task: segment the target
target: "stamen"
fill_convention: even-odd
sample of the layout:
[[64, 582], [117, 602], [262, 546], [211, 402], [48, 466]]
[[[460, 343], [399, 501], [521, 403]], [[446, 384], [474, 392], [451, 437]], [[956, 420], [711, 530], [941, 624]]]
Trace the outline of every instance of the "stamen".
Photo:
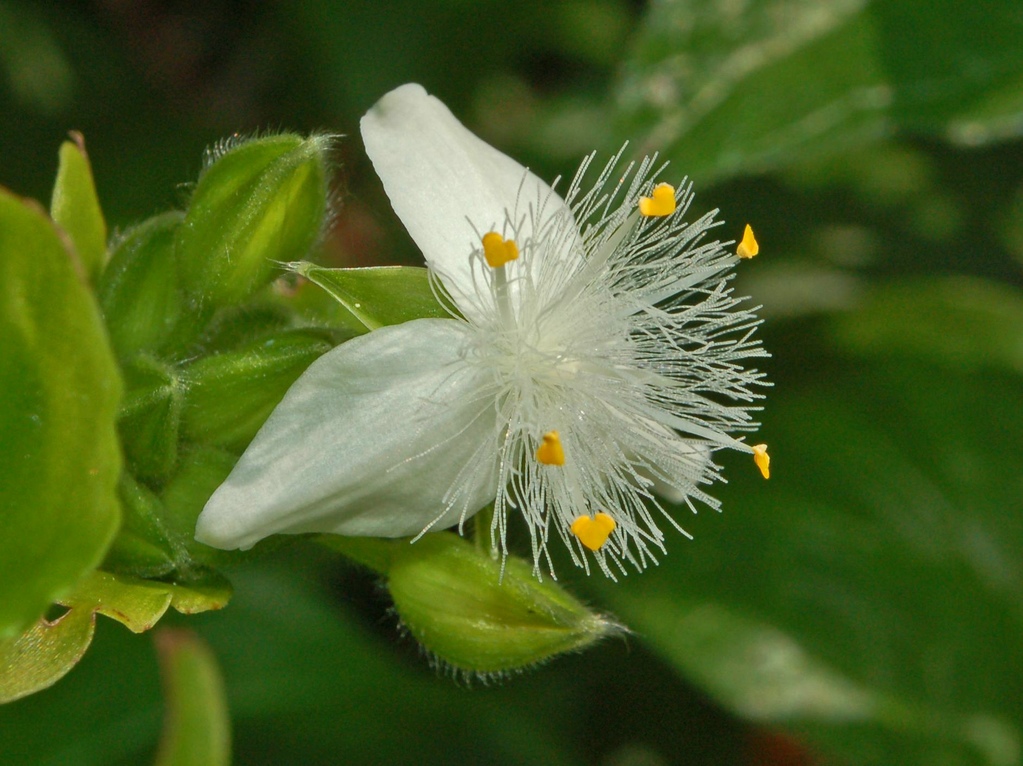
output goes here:
[[599, 511], [593, 518], [583, 515], [577, 517], [570, 527], [570, 531], [577, 537], [584, 546], [592, 551], [597, 551], [604, 545], [617, 525], [612, 516]]
[[765, 479], [770, 479], [770, 474], [769, 466], [770, 464], [770, 458], [768, 454], [766, 443], [752, 446], [754, 461]]
[[519, 256], [519, 251], [517, 245], [513, 239], [505, 239], [498, 232], [489, 232], [482, 237], [482, 241], [485, 259], [490, 267], [496, 269], [503, 267], [506, 263], [516, 260]]
[[669, 184], [661, 183], [654, 188], [650, 197], [641, 197], [639, 201], [639, 211], [643, 216], [652, 217], [664, 217], [676, 212], [675, 188]]
[[565, 457], [563, 448], [557, 431], [551, 431], [543, 435], [541, 444], [536, 451], [536, 459], [541, 463], [548, 465], [562, 466], [565, 462]]
[[744, 231], [744, 235], [742, 240], [737, 247], [737, 256], [744, 259], [750, 259], [757, 255], [759, 251], [759, 246], [752, 229], [748, 223]]

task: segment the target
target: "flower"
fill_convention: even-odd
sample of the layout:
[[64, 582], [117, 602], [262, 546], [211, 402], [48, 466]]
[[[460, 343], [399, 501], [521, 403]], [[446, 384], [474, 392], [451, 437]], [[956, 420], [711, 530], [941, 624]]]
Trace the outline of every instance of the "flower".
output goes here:
[[[528, 170], [468, 132], [440, 101], [412, 83], [386, 94], [361, 120], [364, 144], [395, 210], [425, 256], [437, 295], [452, 310], [450, 319], [422, 319], [382, 328], [343, 344], [317, 360], [292, 387], [199, 517], [196, 538], [219, 548], [245, 548], [274, 533], [328, 532], [389, 537], [417, 535], [459, 524], [493, 502], [492, 536], [504, 554], [510, 519], [521, 515], [530, 532], [535, 570], [554, 569], [547, 551], [551, 536], [562, 538], [577, 565], [590, 569], [590, 556], [609, 577], [630, 563], [641, 570], [664, 548], [660, 519], [686, 534], [657, 495], [696, 509], [696, 503], [719, 508], [704, 487], [720, 476], [711, 454], [722, 447], [755, 452], [731, 434], [755, 430], [750, 414], [762, 374], [742, 367], [744, 359], [766, 355], [753, 333], [760, 321], [735, 298], [727, 284], [739, 257], [705, 236], [716, 224], [713, 212], [686, 223], [692, 188], [653, 182], [662, 169], [652, 158], [620, 169], [622, 152], [610, 160], [587, 192], [583, 186], [594, 156], [585, 159], [563, 198]], [[744, 258], [757, 247], [751, 231], [744, 240]]]

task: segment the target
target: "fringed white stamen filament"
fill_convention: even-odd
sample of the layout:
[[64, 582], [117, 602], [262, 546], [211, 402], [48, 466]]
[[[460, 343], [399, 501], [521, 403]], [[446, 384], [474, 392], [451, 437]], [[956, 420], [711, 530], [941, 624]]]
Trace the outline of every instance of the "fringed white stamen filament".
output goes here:
[[[717, 225], [711, 212], [690, 224], [682, 219], [692, 199], [691, 185], [654, 185], [656, 157], [628, 166], [617, 182], [612, 180], [625, 147], [602, 170], [593, 187], [584, 193], [581, 184], [594, 156], [585, 159], [564, 197], [568, 208], [553, 205], [550, 198], [519, 199], [504, 221], [473, 222], [490, 226], [483, 244], [472, 257], [474, 291], [465, 320], [471, 340], [466, 362], [488, 373], [498, 423], [493, 443], [499, 445], [498, 488], [492, 529], [503, 550], [509, 514], [517, 509], [529, 525], [537, 574], [547, 549], [552, 527], [566, 543], [576, 564], [589, 570], [589, 553], [608, 577], [625, 571], [625, 561], [642, 570], [664, 546], [658, 516], [685, 533], [649, 489], [653, 481], [667, 488], [695, 512], [697, 502], [716, 509], [720, 504], [702, 488], [720, 477], [711, 453], [726, 446], [751, 450], [729, 434], [756, 430], [750, 414], [762, 373], [741, 367], [743, 359], [766, 356], [753, 332], [760, 321], [735, 298], [727, 284], [738, 258], [704, 236]], [[603, 538], [578, 519], [595, 514], [616, 533]], [[514, 245], [517, 258], [493, 262], [506, 241]], [[560, 463], [546, 446], [552, 432], [562, 453]], [[469, 472], [487, 470], [483, 454]], [[454, 505], [461, 498], [454, 486], [446, 501]]]

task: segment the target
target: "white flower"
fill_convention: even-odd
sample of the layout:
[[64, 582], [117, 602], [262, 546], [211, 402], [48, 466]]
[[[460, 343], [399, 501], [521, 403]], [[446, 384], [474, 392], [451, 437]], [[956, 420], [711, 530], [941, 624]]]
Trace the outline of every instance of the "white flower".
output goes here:
[[[606, 165], [589, 192], [581, 187], [593, 156], [584, 161], [564, 199], [513, 160], [476, 138], [419, 85], [405, 85], [386, 95], [361, 121], [365, 145], [395, 210], [426, 257], [439, 296], [452, 306], [452, 318], [419, 320], [379, 329], [327, 352], [296, 382], [199, 517], [196, 539], [219, 548], [247, 548], [271, 534], [313, 532], [396, 537], [458, 525], [492, 502], [494, 538], [504, 551], [509, 520], [520, 515], [528, 526], [538, 570], [552, 534], [566, 543], [576, 564], [588, 568], [589, 553], [607, 575], [627, 561], [641, 569], [663, 548], [662, 519], [684, 533], [653, 492], [696, 510], [696, 503], [719, 507], [703, 486], [720, 477], [710, 455], [722, 447], [755, 451], [729, 434], [756, 429], [749, 415], [761, 373], [743, 368], [743, 359], [765, 355], [753, 333], [759, 320], [726, 287], [738, 256], [703, 238], [716, 223], [712, 213], [686, 223], [691, 188], [652, 183], [659, 170], [650, 159], [617, 171], [621, 154]], [[757, 246], [749, 231], [739, 253], [753, 255]], [[758, 445], [758, 464], [766, 471], [766, 452]]]

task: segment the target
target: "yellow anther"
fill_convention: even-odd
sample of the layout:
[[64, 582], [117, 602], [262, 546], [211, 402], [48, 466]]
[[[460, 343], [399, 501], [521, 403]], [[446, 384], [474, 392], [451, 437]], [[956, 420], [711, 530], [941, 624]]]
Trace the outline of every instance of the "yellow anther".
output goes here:
[[652, 190], [651, 197], [641, 197], [639, 201], [639, 211], [643, 216], [652, 217], [665, 217], [676, 211], [675, 188], [668, 183], [660, 183]]
[[564, 465], [565, 461], [564, 451], [557, 431], [551, 431], [543, 435], [542, 442], [536, 451], [536, 458], [541, 464], [560, 466]]
[[605, 513], [599, 512], [592, 518], [587, 515], [578, 516], [571, 525], [570, 530], [580, 541], [584, 546], [592, 551], [597, 551], [605, 544], [617, 525], [613, 518]]
[[759, 251], [759, 246], [752, 229], [748, 223], [745, 228], [743, 238], [737, 248], [737, 256], [744, 259], [750, 259], [757, 255]]
[[770, 458], [768, 454], [766, 443], [752, 446], [754, 461], [765, 479], [770, 479]]
[[519, 256], [519, 251], [514, 239], [505, 239], [498, 232], [489, 232], [482, 237], [482, 241], [486, 262], [492, 268], [496, 269], [502, 267], [508, 262], [516, 260]]

